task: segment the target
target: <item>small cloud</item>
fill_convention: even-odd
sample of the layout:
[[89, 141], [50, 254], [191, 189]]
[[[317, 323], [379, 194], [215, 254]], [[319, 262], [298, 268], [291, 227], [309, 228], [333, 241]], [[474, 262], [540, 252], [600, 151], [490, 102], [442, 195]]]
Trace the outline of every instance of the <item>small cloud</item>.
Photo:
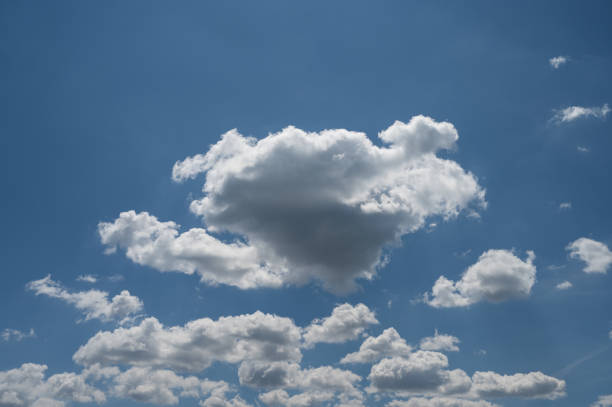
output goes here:
[[590, 152], [590, 148], [583, 146], [577, 146], [577, 151], [584, 153], [586, 153]]
[[566, 266], [564, 265], [550, 265], [546, 267], [547, 270], [556, 271], [564, 268]]
[[30, 329], [29, 332], [23, 332], [16, 329], [6, 328], [0, 333], [0, 337], [6, 342], [13, 340], [18, 342], [24, 339], [28, 338], [32, 338], [36, 336], [33, 328]]
[[611, 110], [607, 103], [600, 107], [593, 107], [571, 106], [563, 109], [557, 110], [555, 114], [552, 119], [552, 121], [557, 123], [557, 124], [570, 122], [582, 118], [592, 117], [604, 120], [608, 114]]
[[108, 277], [108, 279], [109, 281], [114, 283], [122, 281], [125, 279], [123, 275], [117, 274], [115, 274]]
[[550, 66], [554, 69], [557, 69], [562, 65], [568, 62], [569, 61], [569, 57], [563, 56], [555, 56], [557, 57], [550, 58], [549, 61]]
[[559, 209], [562, 210], [568, 210], [572, 208], [572, 206], [571, 202], [562, 202], [561, 204], [560, 202]]
[[564, 281], [556, 285], [556, 289], [559, 290], [566, 290], [572, 287], [573, 286], [571, 282], [567, 281]]
[[97, 278], [95, 276], [91, 275], [79, 275], [76, 280], [82, 282], [90, 283], [92, 284], [97, 282]]
[[479, 356], [483, 357], [487, 355], [487, 351], [483, 349], [481, 349], [474, 352], [474, 353]]
[[387, 306], [390, 310], [392, 307], [392, 300], [388, 300], [387, 305]]

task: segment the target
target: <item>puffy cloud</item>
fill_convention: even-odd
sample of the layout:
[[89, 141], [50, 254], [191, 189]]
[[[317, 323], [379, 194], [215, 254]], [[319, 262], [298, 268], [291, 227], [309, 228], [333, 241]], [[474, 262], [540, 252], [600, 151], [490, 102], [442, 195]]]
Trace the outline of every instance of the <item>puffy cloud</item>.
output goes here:
[[421, 350], [413, 353], [408, 358], [396, 357], [385, 359], [373, 366], [368, 377], [371, 383], [370, 391], [386, 391], [406, 393], [429, 394], [446, 394], [465, 393], [470, 389], [471, 383], [470, 378], [461, 370], [445, 370], [448, 366], [448, 359], [443, 353]]
[[604, 120], [608, 114], [611, 110], [608, 105], [609, 104], [605, 104], [600, 107], [590, 107], [574, 106], [570, 106], [566, 108], [558, 110], [554, 115], [552, 120], [558, 123], [564, 123], [573, 121], [581, 118], [585, 118], [592, 117]]
[[503, 375], [493, 372], [475, 372], [472, 378], [473, 385], [472, 391], [480, 397], [487, 398], [505, 397], [538, 398], [555, 399], [564, 396], [566, 384], [564, 380], [560, 380], [544, 374], [540, 372], [531, 372], [526, 374], [520, 373], [509, 375]]
[[244, 360], [261, 361], [299, 361], [301, 357], [300, 346], [301, 332], [290, 319], [262, 313], [258, 311], [252, 314], [224, 317], [215, 320], [204, 318], [192, 321], [183, 326], [165, 327], [156, 319], [151, 317], [130, 328], [119, 328], [113, 331], [99, 332], [78, 349], [73, 358], [78, 364], [91, 365], [98, 363], [105, 365], [130, 365], [142, 367], [168, 368], [180, 371], [201, 371], [217, 360], [236, 364]]
[[236, 396], [231, 399], [227, 399], [224, 395], [214, 395], [201, 402], [200, 401], [200, 406], [205, 407], [251, 407], [251, 405], [249, 404], [239, 396]]
[[201, 380], [194, 376], [182, 377], [169, 370], [154, 370], [150, 368], [133, 367], [126, 371], [115, 376], [113, 385], [110, 391], [113, 396], [141, 402], [160, 404], [178, 404], [179, 397], [188, 397], [199, 398], [206, 395], [221, 397], [230, 389], [226, 382], [218, 381]]
[[104, 321], [117, 320], [121, 323], [132, 321], [136, 314], [142, 311], [143, 307], [142, 301], [137, 297], [132, 295], [126, 290], [115, 296], [109, 301], [107, 292], [96, 290], [90, 290], [78, 292], [70, 292], [64, 288], [57, 282], [51, 279], [50, 274], [44, 278], [39, 280], [31, 281], [26, 285], [27, 289], [34, 291], [36, 295], [44, 295], [60, 299], [68, 303], [73, 305], [84, 314], [85, 320], [98, 319]]
[[610, 395], [605, 395], [599, 396], [598, 400], [592, 404], [591, 405], [590, 407], [607, 407], [612, 406], [612, 394]]
[[456, 337], [451, 335], [443, 334], [439, 334], [437, 330], [435, 330], [434, 336], [421, 339], [420, 343], [420, 347], [422, 350], [437, 351], [459, 351], [459, 347], [456, 345], [461, 341]]
[[385, 405], [388, 407], [499, 407], [498, 405], [482, 400], [473, 400], [456, 398], [442, 397], [435, 397], [429, 398], [416, 397], [406, 400], [394, 400]]
[[273, 390], [259, 395], [259, 399], [264, 403], [271, 406], [296, 407], [309, 407], [319, 405], [324, 402], [334, 399], [334, 392], [307, 392], [301, 393], [291, 396], [284, 390]]
[[75, 279], [78, 281], [83, 282], [90, 283], [92, 284], [97, 282], [97, 278], [95, 276], [86, 274], [84, 275], [80, 275]]
[[425, 293], [425, 302], [434, 307], [456, 307], [467, 306], [485, 300], [491, 302], [499, 302], [528, 296], [536, 279], [536, 267], [532, 264], [535, 256], [532, 251], [527, 251], [527, 258], [524, 262], [508, 250], [489, 250], [481, 255], [476, 263], [471, 266], [464, 272], [459, 281], [454, 282], [442, 276], [435, 283], [431, 294]]
[[364, 340], [360, 347], [359, 351], [346, 355], [339, 363], [368, 363], [375, 362], [384, 358], [396, 356], [409, 356], [412, 349], [398, 333], [395, 329], [391, 327], [383, 331], [383, 333], [377, 337], [369, 337]]
[[568, 62], [569, 58], [565, 56], [557, 56], [549, 59], [549, 64], [550, 64], [552, 68], [557, 69], [562, 65]]
[[72, 401], [86, 403], [92, 402], [101, 403], [106, 400], [104, 393], [86, 383], [83, 376], [72, 373], [61, 373], [45, 378], [46, 365], [42, 365], [30, 363], [25, 363], [21, 367], [5, 371], [0, 371], [0, 405], [28, 407], [53, 406], [62, 407], [66, 401]]
[[587, 266], [582, 270], [587, 273], [606, 273], [612, 262], [612, 253], [606, 245], [600, 242], [588, 238], [582, 237], [570, 243], [566, 248], [570, 253], [570, 257], [582, 260]]
[[304, 336], [305, 346], [310, 347], [317, 343], [340, 343], [358, 338], [365, 330], [370, 325], [379, 323], [373, 311], [363, 304], [359, 304], [355, 306], [345, 303], [334, 308], [331, 315], [322, 319], [315, 320], [305, 329]]
[[24, 332], [16, 329], [6, 328], [0, 334], [0, 338], [7, 342], [10, 341], [16, 341], [18, 342], [22, 340], [27, 338], [31, 338], [36, 336], [34, 329], [32, 327], [28, 332]]
[[[207, 229], [192, 229], [180, 234], [177, 225], [171, 222], [161, 222], [145, 213], [124, 212], [115, 222], [99, 224], [102, 241], [111, 250], [117, 247], [124, 249], [131, 260], [164, 271], [198, 272], [205, 282], [228, 284], [243, 288], [306, 283], [313, 280], [321, 282], [327, 289], [339, 292], [355, 289], [355, 279], [372, 279], [385, 260], [383, 247], [401, 243], [400, 236], [420, 230], [430, 217], [453, 218], [463, 211], [471, 212], [485, 205], [484, 192], [474, 176], [454, 161], [437, 157], [437, 151], [454, 149], [458, 136], [454, 125], [417, 115], [407, 123], [396, 122], [378, 135], [384, 146], [375, 146], [365, 134], [341, 129], [309, 133], [291, 126], [259, 140], [241, 135], [235, 130], [227, 132], [206, 153], [187, 158], [173, 165], [173, 179], [180, 182], [205, 172], [204, 196], [190, 205], [191, 212], [203, 216]], [[210, 234], [227, 231], [241, 238], [233, 243], [222, 242]]]
[[570, 282], [568, 281], [564, 281], [556, 285], [556, 289], [561, 290], [566, 290], [572, 287], [574, 285]]
[[255, 248], [240, 242], [225, 243], [210, 235], [206, 229], [194, 228], [179, 234], [179, 225], [173, 222], [162, 222], [146, 212], [137, 213], [133, 211], [124, 212], [112, 223], [101, 222], [98, 228], [102, 243], [109, 246], [108, 252], [112, 252], [118, 247], [126, 249], [126, 256], [137, 264], [146, 265], [161, 271], [172, 271], [190, 274], [198, 272], [202, 281], [212, 284], [224, 284], [233, 285], [243, 289], [259, 287], [279, 287], [282, 283], [281, 275], [268, 267]]

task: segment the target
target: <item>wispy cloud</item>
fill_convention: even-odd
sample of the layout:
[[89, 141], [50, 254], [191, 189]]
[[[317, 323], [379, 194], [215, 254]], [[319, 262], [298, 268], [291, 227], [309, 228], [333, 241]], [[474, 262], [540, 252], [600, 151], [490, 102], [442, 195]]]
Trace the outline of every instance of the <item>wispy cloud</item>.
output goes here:
[[16, 329], [6, 328], [0, 333], [0, 337], [6, 342], [11, 341], [20, 341], [27, 338], [31, 338], [36, 336], [34, 329], [32, 327], [28, 332], [24, 332]]
[[561, 290], [566, 290], [572, 287], [573, 286], [571, 282], [567, 281], [564, 281], [556, 285], [556, 289]]
[[608, 114], [611, 110], [607, 103], [599, 107], [593, 107], [571, 106], [556, 111], [556, 112], [552, 119], [555, 122], [559, 124], [574, 121], [578, 119], [591, 117], [601, 119], [605, 119]]
[[549, 63], [553, 69], [557, 69], [562, 65], [568, 62], [569, 61], [569, 57], [563, 56], [557, 56], [549, 59]]
[[85, 274], [87, 275], [79, 275], [76, 280], [81, 282], [92, 283], [92, 284], [97, 282], [97, 278], [95, 276]]
[[580, 152], [585, 153], [590, 152], [590, 148], [583, 146], [577, 146], [577, 150]]
[[562, 202], [561, 204], [560, 202], [559, 209], [562, 210], [568, 210], [572, 208], [572, 206], [571, 202]]

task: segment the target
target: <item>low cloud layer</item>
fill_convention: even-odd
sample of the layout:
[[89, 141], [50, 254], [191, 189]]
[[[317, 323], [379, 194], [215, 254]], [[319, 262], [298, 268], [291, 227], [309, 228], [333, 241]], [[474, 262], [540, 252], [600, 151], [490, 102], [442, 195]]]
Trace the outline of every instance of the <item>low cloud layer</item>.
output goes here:
[[[484, 192], [474, 176], [454, 161], [437, 157], [436, 152], [455, 149], [459, 134], [451, 123], [437, 122], [429, 117], [415, 116], [408, 123], [396, 122], [378, 135], [384, 147], [376, 146], [362, 133], [339, 129], [312, 133], [290, 127], [259, 140], [241, 135], [235, 130], [226, 133], [207, 152], [175, 163], [172, 176], [178, 183], [205, 173], [204, 196], [190, 204], [191, 211], [205, 219], [206, 228], [195, 228], [179, 234], [179, 226], [172, 222], [161, 222], [147, 213], [123, 212], [115, 222], [103, 222], [98, 226], [102, 242], [112, 251], [120, 247], [132, 261], [164, 271], [197, 272], [205, 282], [227, 284], [243, 288], [270, 287], [319, 281], [330, 291], [344, 292], [354, 289], [356, 279], [372, 279], [384, 261], [383, 248], [400, 243], [400, 236], [420, 230], [430, 217], [452, 219], [464, 211], [470, 213], [485, 206]], [[240, 237], [232, 242], [222, 241], [212, 235], [226, 231]]]
[[612, 253], [606, 245], [600, 242], [588, 238], [582, 237], [570, 243], [566, 248], [569, 252], [570, 258], [578, 259], [586, 263], [586, 267], [582, 270], [586, 273], [606, 273], [612, 264]]
[[70, 292], [59, 283], [55, 281], [49, 275], [42, 279], [29, 282], [26, 286], [27, 289], [32, 291], [37, 295], [45, 295], [54, 298], [60, 299], [74, 306], [84, 314], [85, 320], [98, 319], [104, 321], [108, 321], [115, 320], [121, 323], [125, 323], [130, 321], [143, 310], [143, 303], [138, 297], [131, 295], [126, 289], [109, 300], [109, 293], [98, 290], [91, 290], [75, 292]]
[[498, 302], [527, 297], [536, 280], [536, 267], [532, 264], [535, 257], [534, 252], [528, 251], [526, 260], [519, 259], [513, 252], [506, 250], [489, 250], [481, 255], [476, 263], [471, 266], [464, 272], [459, 281], [454, 282], [442, 276], [435, 282], [431, 293], [426, 293], [425, 302], [434, 307], [464, 307], [481, 301]]

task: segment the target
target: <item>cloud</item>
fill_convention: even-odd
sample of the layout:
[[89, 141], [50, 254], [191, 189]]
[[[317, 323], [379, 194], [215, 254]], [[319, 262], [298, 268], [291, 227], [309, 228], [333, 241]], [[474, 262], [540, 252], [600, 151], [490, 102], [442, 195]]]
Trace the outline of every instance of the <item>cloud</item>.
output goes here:
[[563, 56], [558, 56], [549, 59], [549, 63], [553, 69], [557, 69], [562, 65], [568, 62], [570, 58]]
[[200, 402], [200, 407], [251, 407], [251, 405], [249, 404], [239, 396], [236, 396], [231, 399], [227, 399], [225, 396], [217, 395], [213, 395], [204, 401]]
[[530, 294], [532, 287], [536, 280], [536, 268], [532, 263], [536, 255], [531, 251], [527, 251], [527, 259], [524, 261], [515, 256], [513, 252], [506, 250], [489, 250], [481, 255], [476, 263], [471, 266], [464, 272], [459, 281], [454, 282], [442, 276], [436, 281], [431, 294], [426, 293], [424, 297], [426, 303], [434, 307], [458, 307], [467, 306], [482, 301], [497, 302], [526, 297]]
[[76, 280], [81, 282], [92, 283], [92, 284], [97, 282], [97, 278], [95, 276], [86, 274], [84, 275], [79, 275], [76, 279]]
[[562, 202], [561, 204], [560, 202], [559, 209], [562, 210], [568, 210], [572, 208], [572, 206], [571, 202]]
[[334, 308], [331, 315], [322, 319], [318, 319], [312, 322], [309, 326], [305, 328], [304, 336], [305, 346], [310, 347], [317, 343], [340, 343], [358, 338], [365, 330], [370, 325], [379, 323], [374, 314], [368, 307], [363, 304], [358, 304], [355, 306], [348, 304], [343, 304]]
[[593, 403], [590, 407], [607, 407], [612, 406], [612, 394], [610, 395], [605, 395], [599, 396], [597, 401]]
[[443, 353], [419, 350], [413, 353], [406, 358], [398, 357], [386, 358], [372, 367], [368, 377], [371, 383], [369, 391], [374, 392], [400, 392], [420, 394], [444, 394], [465, 393], [470, 390], [471, 383], [470, 378], [461, 369], [447, 370], [448, 364], [448, 359]]
[[258, 397], [264, 404], [272, 406], [295, 407], [308, 407], [315, 406], [333, 399], [335, 394], [331, 392], [309, 392], [301, 393], [291, 396], [285, 390], [274, 390], [269, 392], [261, 394]]
[[433, 337], [427, 337], [422, 339], [420, 343], [420, 347], [422, 350], [437, 351], [459, 351], [459, 347], [456, 345], [461, 341], [456, 337], [451, 335], [443, 334], [439, 334], [436, 329]]
[[388, 407], [499, 407], [498, 405], [482, 400], [473, 400], [456, 398], [442, 397], [423, 398], [419, 397], [415, 397], [408, 400], [394, 400], [385, 405]]
[[571, 258], [579, 259], [586, 263], [587, 267], [582, 270], [587, 273], [606, 273], [612, 262], [612, 253], [605, 244], [588, 238], [582, 237], [570, 243], [566, 248], [570, 253]]
[[199, 398], [211, 394], [218, 397], [222, 397], [230, 389], [226, 382], [202, 380], [194, 376], [182, 377], [169, 370], [156, 370], [149, 368], [134, 367], [115, 376], [110, 392], [115, 397], [148, 403], [163, 404], [178, 404], [179, 397], [186, 397]]
[[92, 290], [76, 292], [70, 292], [64, 288], [57, 282], [53, 280], [49, 274], [45, 278], [29, 282], [25, 287], [29, 290], [34, 291], [36, 295], [45, 295], [53, 298], [57, 298], [73, 305], [84, 314], [85, 320], [98, 319], [104, 321], [116, 320], [123, 324], [132, 321], [135, 316], [143, 310], [143, 305], [141, 300], [137, 297], [132, 295], [126, 290], [115, 296], [109, 301], [107, 292], [96, 290]]
[[82, 376], [72, 373], [61, 373], [45, 378], [46, 365], [42, 365], [30, 363], [25, 363], [18, 368], [0, 372], [0, 405], [5, 406], [35, 407], [48, 406], [63, 407], [67, 401], [86, 403], [95, 402], [99, 404], [107, 400], [103, 392], [87, 384]]
[[[409, 123], [396, 122], [378, 135], [384, 146], [376, 146], [362, 133], [340, 129], [311, 134], [291, 126], [259, 140], [241, 135], [235, 130], [227, 132], [206, 152], [178, 162], [173, 167], [173, 180], [180, 182], [204, 173], [203, 198], [191, 202], [190, 209], [205, 220], [206, 228], [192, 229], [180, 234], [177, 225], [171, 222], [160, 222], [146, 213], [124, 212], [116, 222], [100, 223], [100, 236], [109, 249], [123, 248], [130, 260], [164, 271], [198, 272], [205, 282], [234, 285], [241, 288], [270, 287], [319, 281], [327, 290], [344, 292], [354, 289], [356, 279], [372, 279], [386, 260], [382, 249], [401, 243], [401, 236], [422, 229], [430, 218], [445, 220], [455, 218], [462, 212], [472, 213], [486, 205], [484, 192], [474, 176], [454, 161], [438, 157], [437, 151], [454, 149], [459, 136], [452, 123], [438, 122], [428, 117], [414, 116]], [[233, 242], [224, 242], [210, 235], [228, 231], [238, 239]]]
[[608, 105], [609, 104], [605, 104], [600, 107], [593, 107], [571, 106], [563, 109], [557, 110], [552, 120], [558, 123], [565, 123], [573, 121], [582, 118], [586, 118], [591, 117], [604, 120], [608, 114], [611, 110]]
[[577, 146], [577, 149], [579, 152], [586, 153], [590, 152], [590, 148], [582, 146]]
[[528, 398], [539, 398], [554, 399], [565, 396], [565, 390], [566, 384], [564, 380], [560, 380], [544, 374], [540, 372], [532, 372], [525, 374], [519, 373], [511, 375], [503, 375], [493, 372], [475, 372], [472, 378], [473, 385], [472, 391], [480, 397], [485, 398], [511, 397]]
[[571, 282], [567, 281], [564, 281], [556, 285], [556, 289], [561, 290], [566, 290], [572, 287], [573, 286]]
[[358, 352], [351, 353], [345, 356], [340, 362], [344, 364], [351, 363], [371, 363], [387, 357], [400, 356], [409, 356], [412, 349], [398, 333], [393, 327], [384, 330], [382, 334], [377, 337], [369, 337], [362, 343]]
[[36, 337], [34, 329], [32, 328], [27, 332], [23, 332], [17, 329], [5, 328], [0, 334], [0, 338], [7, 342], [12, 341], [16, 341], [18, 342], [24, 339]]
[[78, 349], [73, 358], [75, 362], [86, 366], [98, 363], [105, 365], [129, 365], [141, 367], [166, 368], [178, 371], [197, 372], [204, 370], [216, 361], [238, 363], [244, 360], [259, 361], [299, 361], [301, 357], [300, 347], [301, 331], [290, 319], [262, 313], [258, 311], [252, 314], [224, 317], [215, 320], [204, 318], [189, 322], [183, 326], [165, 327], [155, 318], [151, 317], [130, 328], [119, 328], [113, 331], [99, 332]]

